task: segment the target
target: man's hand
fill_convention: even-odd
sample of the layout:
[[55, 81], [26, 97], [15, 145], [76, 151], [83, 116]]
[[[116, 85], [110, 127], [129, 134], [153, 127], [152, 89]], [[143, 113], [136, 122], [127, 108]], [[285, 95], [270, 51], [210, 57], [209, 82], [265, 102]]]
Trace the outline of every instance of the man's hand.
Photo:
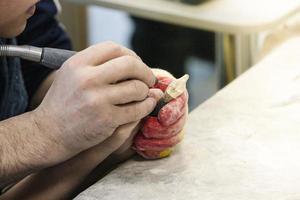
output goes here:
[[136, 134], [139, 128], [139, 121], [119, 126], [110, 137], [101, 143], [87, 150], [82, 152], [76, 156], [65, 162], [38, 172], [25, 178], [0, 197], [1, 200], [16, 199], [29, 200], [41, 199], [45, 200], [60, 199], [72, 199], [79, 192], [83, 189], [89, 187], [93, 180], [101, 176], [120, 162], [121, 158], [116, 155], [109, 160], [111, 163], [104, 168], [101, 168], [101, 171], [94, 172], [95, 168], [100, 164], [105, 164], [107, 163], [102, 163], [106, 158], [118, 149], [122, 151], [120, 147], [128, 141], [132, 141], [132, 137]]
[[135, 53], [130, 50], [112, 43], [108, 42], [93, 46], [77, 54], [68, 60], [56, 74], [56, 77], [53, 83], [40, 106], [34, 112], [37, 126], [43, 133], [45, 138], [53, 143], [52, 150], [49, 157], [53, 159], [49, 161], [55, 163], [63, 161], [88, 148], [100, 143], [112, 135], [116, 128], [121, 125], [140, 120], [151, 112], [156, 104], [156, 100], [149, 96], [149, 88], [155, 84], [156, 78], [152, 72], [139, 58]]
[[[188, 99], [188, 95], [187, 91], [177, 98], [171, 101], [162, 108], [159, 112], [157, 117], [152, 117], [150, 116], [145, 118], [140, 131], [136, 136], [134, 140], [134, 144], [133, 148], [142, 156], [147, 159], [156, 159], [166, 157], [170, 155], [173, 149], [183, 138], [183, 129], [188, 113], [188, 107], [187, 103]], [[154, 87], [165, 91], [167, 87], [174, 79], [174, 77], [168, 73], [164, 71], [156, 70], [155, 72], [157, 76], [159, 81]]]

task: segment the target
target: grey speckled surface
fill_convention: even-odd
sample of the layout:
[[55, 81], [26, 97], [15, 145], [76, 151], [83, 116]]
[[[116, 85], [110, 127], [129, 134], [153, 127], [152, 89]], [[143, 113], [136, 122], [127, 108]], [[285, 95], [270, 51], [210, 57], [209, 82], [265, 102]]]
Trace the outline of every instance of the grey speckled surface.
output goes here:
[[123, 199], [138, 200], [163, 200], [167, 199], [190, 200], [196, 199], [215, 200], [230, 200], [234, 199], [243, 200], [293, 200], [300, 199], [300, 53], [299, 49], [300, 39], [294, 39], [289, 41], [274, 52], [266, 59], [253, 68], [229, 86], [198, 108], [191, 114], [186, 128], [187, 132], [186, 139], [171, 157], [163, 160], [155, 161], [145, 161], [131, 160], [122, 165], [76, 198], [78, 200], [92, 200], [96, 199], [109, 200]]

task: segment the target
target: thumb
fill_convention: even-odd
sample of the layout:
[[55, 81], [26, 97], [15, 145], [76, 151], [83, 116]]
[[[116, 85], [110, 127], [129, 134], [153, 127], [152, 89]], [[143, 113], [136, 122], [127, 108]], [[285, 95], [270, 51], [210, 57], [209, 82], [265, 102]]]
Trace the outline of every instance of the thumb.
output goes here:
[[148, 96], [154, 98], [157, 102], [164, 97], [164, 93], [159, 89], [153, 88], [151, 89], [149, 89], [149, 91]]

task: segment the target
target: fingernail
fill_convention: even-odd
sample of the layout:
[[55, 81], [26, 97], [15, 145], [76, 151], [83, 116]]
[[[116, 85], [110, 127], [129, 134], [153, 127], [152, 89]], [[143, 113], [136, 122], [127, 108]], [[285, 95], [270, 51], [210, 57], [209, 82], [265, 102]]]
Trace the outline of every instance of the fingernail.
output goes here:
[[153, 110], [156, 106], [157, 102], [157, 100], [153, 97], [148, 97], [148, 98], [152, 103]]
[[159, 89], [150, 89], [148, 95], [148, 97], [152, 97], [153, 98], [157, 100], [155, 101], [158, 101], [164, 97], [164, 93]]
[[153, 84], [150, 86], [153, 87], [158, 83], [158, 79], [155, 77]]

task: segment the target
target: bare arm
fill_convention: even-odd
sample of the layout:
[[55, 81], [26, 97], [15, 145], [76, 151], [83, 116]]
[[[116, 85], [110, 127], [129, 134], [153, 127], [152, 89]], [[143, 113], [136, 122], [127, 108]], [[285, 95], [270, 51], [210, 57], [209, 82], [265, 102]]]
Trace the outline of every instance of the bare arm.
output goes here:
[[[31, 199], [29, 200], [40, 199], [48, 200], [55, 199], [70, 199], [75, 195], [90, 185], [98, 178], [112, 168], [118, 163], [127, 159], [134, 153], [131, 151], [132, 139], [139, 129], [139, 122], [134, 122], [129, 124], [123, 125], [116, 129], [112, 136], [107, 139], [100, 144], [81, 153], [77, 156], [65, 162], [53, 167], [51, 167], [24, 179], [2, 196], [1, 200], [12, 199]], [[156, 90], [151, 90], [152, 96], [158, 101], [162, 96], [164, 94]]]
[[[38, 127], [35, 122], [34, 117], [32, 117], [32, 113], [26, 113], [26, 114], [4, 121], [0, 122], [0, 187], [15, 181], [22, 178], [31, 173], [43, 167], [42, 160], [46, 161], [49, 149], [47, 146], [50, 142], [43, 143], [40, 131]], [[44, 80], [33, 97], [30, 103], [30, 107], [33, 109], [37, 107], [41, 102], [51, 85], [54, 79], [55, 73], [54, 71]]]
[[78, 53], [66, 62], [58, 72], [54, 81], [42, 102], [34, 111], [0, 122], [0, 185], [5, 185], [36, 171], [65, 161], [83, 151], [101, 143], [111, 136], [120, 125], [127, 124], [139, 120], [149, 114], [157, 104], [154, 97], [149, 96], [149, 88], [155, 84], [155, 76], [147, 66], [130, 50], [110, 42], [106, 42], [91, 47]]
[[[82, 153], [68, 161], [53, 167], [44, 170], [36, 174], [29, 176], [16, 185], [1, 197], [0, 198], [1, 200], [12, 199], [28, 199], [32, 200], [39, 199], [49, 200], [54, 199], [71, 199], [76, 192], [77, 188], [83, 187], [80, 185], [87, 177], [91, 176], [90, 173], [105, 159], [112, 153], [116, 151], [126, 140], [131, 141], [138, 128], [137, 122], [122, 126], [109, 138], [102, 143]], [[121, 158], [115, 156], [106, 167], [107, 168], [111, 168], [113, 164], [116, 164]], [[107, 169], [102, 169], [104, 173]]]
[[[53, 147], [57, 146], [50, 140], [46, 140], [41, 131], [35, 122], [35, 112], [31, 112], [0, 122], [0, 186], [4, 186], [21, 178], [35, 171], [45, 167], [50, 164], [49, 159], [58, 150]], [[52, 151], [50, 155], [50, 150]]]

